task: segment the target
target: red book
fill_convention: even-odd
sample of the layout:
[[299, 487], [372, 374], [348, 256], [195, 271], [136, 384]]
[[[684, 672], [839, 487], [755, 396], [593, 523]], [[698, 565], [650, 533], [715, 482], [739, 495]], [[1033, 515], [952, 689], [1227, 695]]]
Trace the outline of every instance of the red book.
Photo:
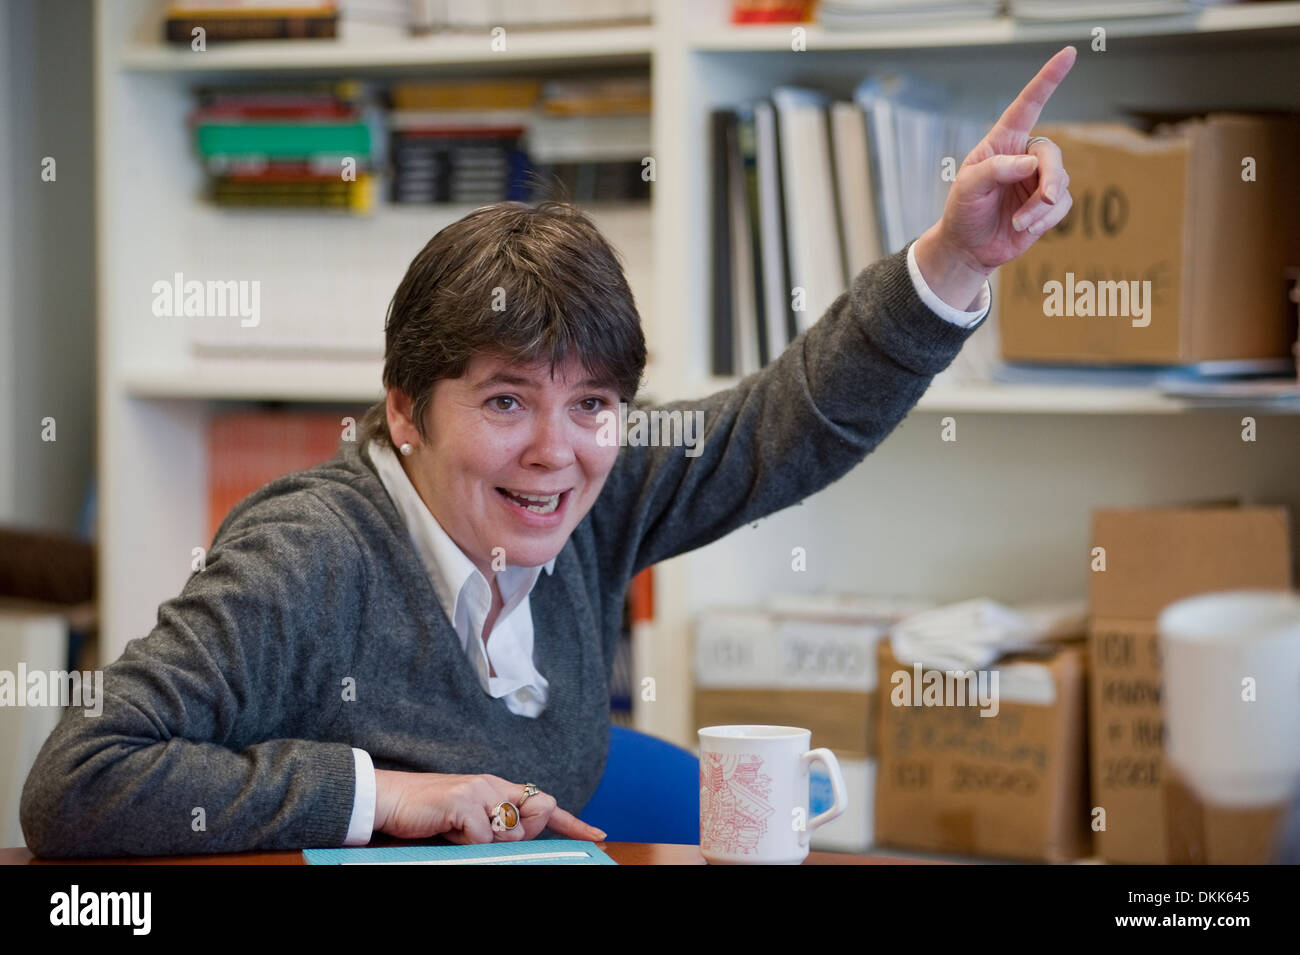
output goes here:
[[629, 585], [627, 600], [630, 620], [632, 624], [653, 621], [654, 609], [653, 566], [643, 570], [635, 576]]
[[200, 123], [213, 120], [226, 121], [233, 119], [333, 119], [357, 119], [359, 114], [356, 108], [347, 104], [319, 102], [313, 103], [226, 103], [198, 108], [190, 113], [190, 123]]
[[243, 411], [213, 416], [208, 423], [208, 464], [209, 542], [214, 537], [221, 523], [234, 505], [272, 480], [296, 471], [308, 469], [333, 458], [339, 449], [343, 434], [343, 412]]

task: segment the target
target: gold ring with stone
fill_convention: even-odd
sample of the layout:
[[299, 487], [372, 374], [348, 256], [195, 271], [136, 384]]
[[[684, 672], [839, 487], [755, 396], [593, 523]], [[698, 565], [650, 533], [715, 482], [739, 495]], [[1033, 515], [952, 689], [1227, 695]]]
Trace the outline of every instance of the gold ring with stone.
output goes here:
[[494, 832], [506, 832], [515, 829], [519, 823], [520, 815], [518, 807], [513, 802], [505, 801], [497, 805], [494, 809], [491, 816], [491, 825]]

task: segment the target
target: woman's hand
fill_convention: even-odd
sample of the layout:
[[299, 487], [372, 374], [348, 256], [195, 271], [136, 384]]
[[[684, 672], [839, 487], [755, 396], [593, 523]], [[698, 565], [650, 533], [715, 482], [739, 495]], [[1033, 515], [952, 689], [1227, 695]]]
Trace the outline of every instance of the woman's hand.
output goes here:
[[1069, 45], [1053, 56], [1027, 85], [986, 136], [966, 157], [949, 192], [941, 219], [917, 240], [915, 250], [918, 266], [934, 293], [957, 308], [969, 308], [988, 275], [997, 267], [1019, 256], [1068, 213], [1072, 203], [1060, 149], [1050, 142], [1039, 142], [1026, 151], [1031, 132], [1046, 102], [1074, 64], [1077, 50]]
[[[376, 805], [374, 831], [408, 839], [425, 838], [437, 835], [459, 844], [517, 841], [535, 838], [547, 825], [558, 836], [597, 842], [606, 839], [605, 833], [584, 823], [558, 806], [554, 798], [542, 791], [522, 803], [524, 786], [492, 775], [431, 774], [376, 770]], [[520, 824], [512, 831], [493, 833], [490, 814], [498, 804], [507, 800], [520, 809]]]

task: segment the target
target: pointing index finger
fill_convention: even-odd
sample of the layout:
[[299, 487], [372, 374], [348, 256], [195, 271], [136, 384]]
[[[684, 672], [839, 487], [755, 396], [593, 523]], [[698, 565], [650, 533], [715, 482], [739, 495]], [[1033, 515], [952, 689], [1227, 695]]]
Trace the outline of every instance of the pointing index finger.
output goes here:
[[1038, 72], [1001, 116], [997, 125], [1007, 132], [1027, 137], [1037, 122], [1044, 106], [1074, 64], [1077, 52], [1073, 46], [1067, 46], [1055, 54]]
[[601, 841], [606, 836], [604, 832], [583, 822], [568, 812], [557, 807], [551, 815], [547, 824], [550, 829], [560, 835], [570, 838], [588, 841]]

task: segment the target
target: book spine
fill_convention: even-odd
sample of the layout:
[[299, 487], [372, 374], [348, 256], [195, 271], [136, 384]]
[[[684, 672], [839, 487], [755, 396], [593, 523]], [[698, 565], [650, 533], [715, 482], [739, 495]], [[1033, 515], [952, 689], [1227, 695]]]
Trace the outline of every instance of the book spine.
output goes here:
[[324, 122], [303, 124], [283, 123], [207, 124], [196, 127], [196, 143], [202, 157], [263, 155], [269, 158], [297, 158], [320, 153], [369, 157], [371, 148], [370, 127], [364, 123], [335, 123]]
[[735, 372], [732, 312], [731, 233], [729, 200], [728, 151], [729, 128], [735, 123], [735, 114], [727, 110], [715, 110], [711, 116], [712, 160], [713, 235], [712, 264], [711, 367], [714, 375], [727, 376]]
[[233, 17], [229, 18], [211, 15], [169, 17], [164, 22], [164, 39], [167, 43], [190, 45], [195, 29], [203, 29], [206, 42], [218, 42], [250, 40], [301, 39], [337, 39], [337, 15], [317, 16]]

